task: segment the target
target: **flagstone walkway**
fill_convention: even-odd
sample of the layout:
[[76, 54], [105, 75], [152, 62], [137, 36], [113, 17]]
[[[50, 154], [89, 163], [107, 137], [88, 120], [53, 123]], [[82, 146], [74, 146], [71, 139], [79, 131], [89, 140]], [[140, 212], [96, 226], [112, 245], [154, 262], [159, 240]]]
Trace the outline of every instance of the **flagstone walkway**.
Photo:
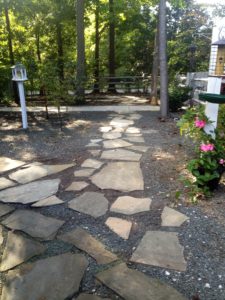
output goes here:
[[[173, 287], [158, 279], [149, 276], [134, 269], [140, 264], [159, 268], [166, 272], [175, 271], [181, 273], [186, 271], [188, 264], [188, 258], [184, 256], [184, 248], [179, 239], [179, 234], [183, 229], [183, 224], [188, 224], [189, 218], [184, 214], [175, 209], [165, 206], [161, 212], [161, 227], [157, 230], [147, 229], [137, 246], [132, 248], [125, 260], [122, 253], [106, 245], [102, 235], [94, 236], [89, 228], [85, 224], [79, 223], [74, 218], [66, 220], [56, 216], [52, 217], [43, 214], [43, 209], [50, 207], [64, 206], [84, 217], [93, 220], [93, 226], [100, 224], [104, 235], [107, 230], [123, 241], [128, 241], [133, 233], [132, 228], [139, 226], [132, 217], [138, 214], [149, 215], [154, 200], [149, 197], [143, 197], [145, 187], [141, 163], [142, 155], [148, 151], [148, 146], [143, 137], [141, 128], [136, 127], [135, 122], [141, 118], [141, 114], [134, 113], [127, 115], [113, 114], [108, 125], [100, 127], [101, 138], [91, 140], [85, 147], [90, 156], [79, 166], [73, 163], [60, 165], [46, 165], [42, 163], [36, 162], [30, 164], [5, 157], [0, 157], [0, 202], [0, 240], [2, 255], [0, 269], [3, 275], [2, 300], [28, 300], [43, 299], [54, 300], [67, 299], [90, 300], [106, 299], [147, 300], [179, 300], [188, 299]], [[108, 298], [103, 298], [97, 295], [93, 289], [89, 290], [81, 288], [82, 279], [87, 275], [93, 260], [97, 267], [94, 275], [99, 284], [103, 284], [109, 291]], [[71, 193], [75, 196], [64, 202], [58, 195], [60, 180], [56, 175], [68, 169], [72, 169], [74, 173], [72, 183], [60, 193]], [[52, 242], [68, 245], [68, 250], [53, 256], [48, 256], [48, 244]], [[117, 195], [112, 204], [107, 197], [107, 190], [115, 191]], [[72, 230], [64, 231], [65, 222], [69, 222], [74, 225]], [[89, 190], [90, 186], [96, 186], [94, 191]], [[135, 196], [131, 196], [130, 192], [135, 192]]]

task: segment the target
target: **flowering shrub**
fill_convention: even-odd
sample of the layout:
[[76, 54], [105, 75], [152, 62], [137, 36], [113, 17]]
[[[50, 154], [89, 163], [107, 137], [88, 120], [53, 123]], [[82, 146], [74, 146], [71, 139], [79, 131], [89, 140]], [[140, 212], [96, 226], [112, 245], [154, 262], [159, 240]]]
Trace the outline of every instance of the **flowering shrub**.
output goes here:
[[199, 196], [206, 196], [210, 195], [213, 190], [217, 188], [220, 179], [222, 174], [225, 170], [225, 128], [223, 125], [218, 127], [215, 131], [215, 138], [205, 132], [205, 128], [210, 122], [206, 116], [204, 112], [204, 106], [200, 105], [193, 108], [188, 109], [181, 119], [178, 123], [180, 130], [181, 135], [189, 136], [195, 143], [195, 158], [189, 161], [187, 168], [195, 178], [195, 182], [185, 181], [189, 186], [192, 186], [193, 195], [195, 198]]

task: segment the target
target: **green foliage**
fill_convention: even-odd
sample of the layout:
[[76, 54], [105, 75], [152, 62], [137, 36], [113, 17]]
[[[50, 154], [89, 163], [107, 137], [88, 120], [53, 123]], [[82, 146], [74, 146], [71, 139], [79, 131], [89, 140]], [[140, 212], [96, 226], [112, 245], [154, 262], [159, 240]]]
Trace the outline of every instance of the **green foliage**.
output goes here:
[[169, 87], [169, 107], [170, 111], [175, 112], [177, 112], [183, 105], [183, 103], [189, 99], [190, 89], [189, 87], [185, 87], [181, 86], [180, 85], [177, 81], [174, 81]]

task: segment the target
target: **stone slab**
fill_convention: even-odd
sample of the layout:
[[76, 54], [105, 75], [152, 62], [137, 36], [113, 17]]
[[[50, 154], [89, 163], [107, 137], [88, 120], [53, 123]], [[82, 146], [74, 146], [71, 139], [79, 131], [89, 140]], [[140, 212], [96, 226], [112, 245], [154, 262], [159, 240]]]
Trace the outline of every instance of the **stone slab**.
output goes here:
[[88, 177], [92, 175], [95, 171], [95, 169], [85, 168], [86, 169], [82, 169], [74, 172], [74, 176], [77, 177]]
[[0, 247], [3, 243], [4, 239], [3, 234], [3, 229], [1, 225], [0, 228]]
[[96, 143], [90, 143], [85, 146], [85, 147], [90, 148], [88, 147], [92, 148], [96, 148], [100, 147], [100, 145]]
[[16, 185], [16, 183], [10, 180], [3, 177], [1, 178], [0, 179], [0, 190], [8, 188]]
[[51, 180], [46, 180], [38, 181], [30, 183], [20, 186], [13, 187], [2, 191], [0, 191], [0, 201], [8, 203], [19, 203], [26, 204], [36, 202], [40, 200], [44, 199], [56, 193], [58, 190], [59, 185], [60, 181], [59, 179], [55, 179]]
[[100, 139], [91, 139], [90, 142], [93, 143], [98, 143], [102, 141], [101, 137]]
[[9, 271], [6, 277], [6, 283], [3, 288], [2, 296], [1, 300], [46, 300], [63, 300], [73, 296], [74, 293], [78, 292], [84, 273], [88, 265], [87, 259], [81, 254], [75, 254], [68, 253], [40, 260], [32, 264], [28, 264], [17, 270]]
[[142, 118], [142, 115], [138, 114], [131, 114], [129, 117], [129, 119], [134, 120], [138, 120]]
[[187, 216], [171, 208], [167, 207], [165, 207], [163, 211], [161, 216], [162, 220], [162, 226], [169, 226], [178, 227], [182, 225], [183, 223], [189, 219]]
[[119, 132], [110, 132], [108, 133], [104, 133], [103, 136], [104, 139], [111, 139], [109, 140], [113, 139], [117, 139], [121, 137], [123, 135]]
[[108, 132], [112, 130], [112, 126], [103, 126], [99, 128], [99, 131], [103, 133], [104, 133]]
[[112, 148], [110, 149], [116, 148], [120, 148], [132, 146], [132, 144], [125, 141], [121, 139], [116, 139], [112, 140], [108, 140], [103, 142], [104, 149], [105, 148], [109, 149]]
[[132, 222], [122, 219], [114, 217], [110, 217], [106, 220], [105, 224], [114, 232], [122, 238], [127, 240], [129, 237], [132, 225]]
[[99, 156], [101, 152], [101, 150], [88, 150], [91, 155], [95, 157]]
[[63, 201], [54, 195], [52, 196], [51, 196], [45, 199], [43, 199], [33, 204], [32, 207], [43, 207], [55, 205], [62, 204], [65, 202]]
[[54, 218], [44, 216], [44, 215], [32, 211], [24, 210], [17, 210], [2, 222], [2, 224], [11, 229], [16, 230], [20, 230], [32, 236], [32, 237], [39, 238], [45, 240], [50, 240], [54, 238], [58, 230], [64, 223], [65, 222]]
[[3, 254], [0, 266], [0, 271], [6, 271], [26, 261], [30, 258], [34, 256], [42, 254], [45, 250], [44, 246], [38, 242], [24, 237], [20, 235], [9, 232]]
[[117, 127], [122, 127], [120, 128], [128, 127], [130, 125], [134, 124], [134, 121], [132, 120], [123, 119], [119, 118], [115, 118], [110, 121], [110, 126]]
[[136, 198], [129, 196], [120, 196], [122, 197], [118, 197], [114, 203], [112, 205], [110, 209], [110, 211], [127, 215], [130, 215], [142, 212], [149, 211], [150, 209], [151, 204], [152, 200], [149, 198]]
[[130, 142], [140, 143], [144, 143], [145, 142], [144, 138], [140, 136], [139, 137], [131, 136], [133, 137], [129, 136], [129, 137], [124, 138]]
[[14, 180], [22, 184], [24, 184], [41, 178], [47, 176], [57, 173], [74, 166], [74, 164], [53, 165], [38, 165], [34, 163], [35, 164], [30, 164], [30, 166], [17, 171], [11, 174], [10, 174], [9, 178]]
[[141, 152], [148, 152], [146, 151], [150, 148], [149, 147], [140, 145], [134, 145], [132, 146], [127, 149], [132, 150], [133, 150]]
[[183, 255], [183, 248], [180, 244], [178, 238], [178, 234], [174, 232], [152, 231], [148, 231], [144, 236], [130, 260], [133, 262], [165, 268], [172, 269], [179, 271], [186, 271], [186, 262]]
[[151, 278], [136, 270], [130, 269], [124, 264], [122, 263], [97, 274], [96, 276], [98, 280], [121, 296], [124, 300], [138, 300], [136, 299], [145, 300], [188, 300], [172, 287], [162, 282], [157, 279]]
[[105, 300], [111, 300], [108, 298], [102, 298], [96, 295], [90, 294], [88, 294], [84, 293], [86, 294], [81, 294], [75, 299], [78, 300], [102, 300], [100, 299]]
[[117, 127], [113, 129], [112, 132], [115, 133], [119, 133], [117, 132], [122, 133], [124, 132], [126, 128]]
[[87, 182], [83, 181], [74, 181], [76, 182], [72, 182], [70, 186], [66, 188], [66, 191], [80, 191], [87, 187], [89, 184]]
[[141, 132], [141, 130], [139, 128], [135, 127], [130, 127], [126, 129], [126, 133], [136, 134], [137, 132], [137, 134]]
[[12, 170], [13, 169], [17, 168], [25, 164], [26, 163], [18, 160], [11, 159], [6, 157], [0, 157], [0, 173], [1, 173]]
[[111, 150], [103, 151], [101, 157], [101, 159], [115, 160], [130, 161], [140, 161], [142, 155], [128, 150], [122, 149], [113, 149]]
[[112, 189], [126, 192], [138, 190], [144, 190], [144, 184], [142, 172], [140, 166], [139, 162], [113, 162], [107, 164], [100, 172], [91, 177], [91, 181], [96, 185], [102, 189]]
[[94, 258], [98, 264], [107, 264], [112, 262], [118, 259], [116, 255], [105, 249], [105, 245], [102, 244], [102, 243], [92, 236], [85, 230], [81, 228], [76, 228], [76, 229], [72, 231], [62, 235], [58, 237], [59, 239], [72, 244], [76, 247], [83, 251], [84, 251]]
[[89, 215], [95, 218], [99, 217], [103, 215], [107, 212], [109, 203], [107, 199], [101, 193], [93, 192], [87, 192], [72, 200], [68, 203], [68, 207], [72, 209]]
[[16, 209], [12, 207], [5, 204], [0, 203], [0, 217], [1, 217], [15, 210]]
[[81, 167], [86, 168], [99, 169], [104, 163], [100, 161], [93, 159], [89, 159], [85, 160], [82, 164]]

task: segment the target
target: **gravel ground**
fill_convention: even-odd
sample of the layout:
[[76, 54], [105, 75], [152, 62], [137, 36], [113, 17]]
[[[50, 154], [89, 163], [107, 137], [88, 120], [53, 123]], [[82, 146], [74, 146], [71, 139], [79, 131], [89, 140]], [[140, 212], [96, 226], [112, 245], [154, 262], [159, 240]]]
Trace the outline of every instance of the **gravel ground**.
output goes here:
[[[190, 221], [185, 223], [179, 230], [179, 238], [181, 243], [185, 248], [185, 257], [188, 262], [187, 272], [178, 272], [139, 264], [129, 263], [129, 266], [170, 284], [190, 299], [195, 295], [199, 295], [194, 299], [209, 300], [225, 300], [225, 204], [224, 197], [225, 187], [223, 183], [210, 202], [201, 202], [195, 206], [184, 201], [177, 203], [174, 196], [176, 191], [182, 188], [179, 178], [185, 167], [185, 162], [192, 150], [186, 148], [180, 137], [173, 118], [165, 123], [159, 122], [157, 112], [141, 112], [142, 118], [134, 124], [141, 128], [147, 145], [151, 147], [143, 156], [141, 162], [145, 183], [145, 192], [132, 192], [128, 195], [136, 196], [151, 197], [153, 201], [151, 211], [128, 217], [134, 224], [129, 240], [125, 241], [112, 232], [104, 225], [109, 213], [95, 220], [84, 215], [71, 210], [64, 205], [32, 209], [47, 216], [52, 216], [67, 221], [60, 230], [59, 234], [69, 231], [78, 225], [87, 229], [104, 243], [124, 261], [128, 261], [131, 254], [138, 245], [146, 230], [160, 230], [162, 208], [167, 204], [173, 207], [177, 205], [178, 210], [190, 217]], [[101, 126], [108, 125], [110, 116], [116, 114], [103, 112], [95, 113], [75, 113], [63, 116], [63, 127], [60, 131], [60, 123], [57, 117], [52, 115], [47, 121], [42, 114], [29, 114], [30, 129], [26, 132], [20, 130], [20, 114], [0, 114], [0, 155], [29, 162], [37, 161], [49, 163], [64, 163], [75, 162], [78, 168], [86, 158], [91, 156], [84, 146], [89, 143], [90, 139], [101, 138], [102, 134], [97, 130]], [[122, 299], [111, 291], [96, 282], [94, 275], [100, 268], [93, 259], [89, 258], [90, 264], [82, 283], [81, 291], [95, 292], [100, 295], [114, 299]], [[66, 202], [74, 198], [75, 193], [63, 191], [74, 180], [73, 173], [73, 168], [56, 175], [49, 176], [49, 178], [61, 178], [61, 183], [58, 196]], [[79, 252], [76, 248], [61, 241], [54, 240], [46, 243], [47, 251], [43, 257], [54, 255], [70, 251]], [[110, 202], [124, 194], [107, 189], [104, 193]], [[97, 186], [91, 185], [84, 191], [98, 191]], [[178, 231], [172, 227], [165, 230]], [[19, 207], [27, 207], [23, 205], [15, 205]], [[115, 213], [110, 216], [120, 216]]]

